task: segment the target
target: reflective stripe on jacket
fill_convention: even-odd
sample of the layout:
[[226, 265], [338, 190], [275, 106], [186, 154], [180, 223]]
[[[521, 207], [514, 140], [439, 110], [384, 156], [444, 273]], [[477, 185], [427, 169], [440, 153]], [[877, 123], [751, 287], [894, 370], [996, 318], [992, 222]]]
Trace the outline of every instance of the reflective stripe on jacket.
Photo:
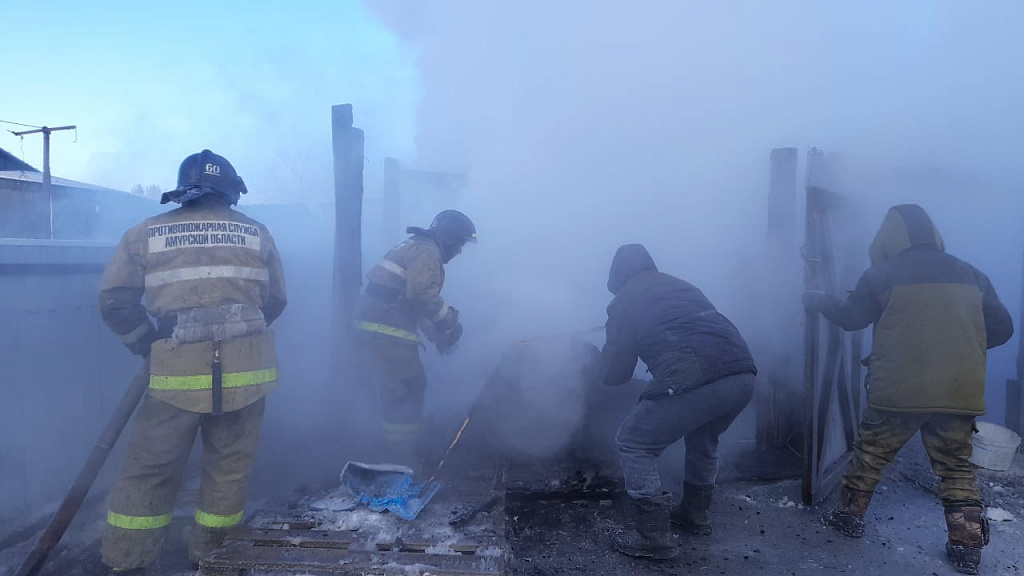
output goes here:
[[424, 321], [434, 325], [442, 334], [457, 322], [457, 312], [447, 304], [441, 296], [445, 275], [441, 248], [431, 237], [417, 234], [391, 250], [367, 274], [367, 287], [360, 297], [356, 320], [356, 329], [391, 336], [414, 343], [421, 341], [417, 334], [420, 323]]
[[360, 330], [367, 332], [382, 334], [417, 343], [421, 342], [420, 338], [416, 333], [385, 325], [368, 322], [356, 322], [355, 327]]
[[[150, 318], [173, 319], [180, 311], [237, 304], [259, 307], [268, 325], [280, 315], [287, 302], [282, 266], [276, 246], [266, 226], [224, 205], [198, 202], [154, 217], [125, 232], [102, 276], [99, 307], [105, 323], [128, 345], [150, 335], [155, 330]], [[174, 343], [162, 333], [163, 338], [152, 345], [150, 395], [181, 409], [203, 413], [212, 411], [212, 341]], [[273, 333], [266, 330], [221, 342], [223, 411], [235, 411], [260, 399], [278, 383]]]

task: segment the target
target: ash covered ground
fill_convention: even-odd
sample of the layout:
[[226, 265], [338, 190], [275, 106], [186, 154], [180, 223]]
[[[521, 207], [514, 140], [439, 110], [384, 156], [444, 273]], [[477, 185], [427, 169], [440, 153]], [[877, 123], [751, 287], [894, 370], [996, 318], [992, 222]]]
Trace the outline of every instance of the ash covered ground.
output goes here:
[[[629, 559], [610, 550], [607, 540], [625, 517], [621, 493], [605, 492], [603, 485], [579, 498], [558, 490], [551, 499], [522, 495], [510, 495], [506, 506], [507, 574], [518, 576], [686, 574], [731, 575], [765, 574], [782, 576], [832, 574], [857, 575], [945, 576], [955, 574], [944, 559], [945, 528], [941, 505], [931, 492], [937, 483], [918, 441], [908, 445], [889, 469], [869, 511], [867, 536], [861, 540], [850, 540], [820, 525], [821, 508], [809, 509], [799, 505], [799, 481], [791, 480], [769, 483], [728, 482], [719, 486], [713, 506], [715, 535], [711, 537], [679, 535], [680, 555], [672, 561], [656, 562]], [[991, 516], [1013, 519], [992, 521], [992, 542], [984, 551], [982, 575], [1024, 575], [1024, 459], [1020, 456], [1009, 472], [979, 471], [979, 482]], [[102, 501], [93, 501], [42, 574], [49, 575], [80, 576], [84, 563], [96, 557], [103, 516]], [[187, 492], [175, 516], [161, 563], [152, 573], [156, 576], [184, 576], [194, 574], [185, 561], [185, 542], [191, 519]], [[333, 490], [321, 488], [274, 502], [263, 502], [260, 506], [306, 513], [307, 506], [329, 508]], [[8, 543], [0, 555], [0, 575], [12, 575], [30, 542]], [[325, 510], [337, 529], [352, 528], [344, 523], [355, 518]], [[366, 531], [388, 531], [389, 519], [376, 517]]]
[[[830, 574], [859, 575], [943, 576], [956, 574], [943, 557], [946, 532], [941, 505], [931, 491], [937, 484], [919, 441], [909, 443], [889, 468], [868, 514], [868, 529], [865, 539], [850, 539], [822, 526], [819, 519], [823, 508], [808, 509], [799, 504], [800, 482], [795, 480], [770, 483], [728, 483], [719, 486], [712, 508], [716, 533], [710, 537], [679, 535], [680, 555], [672, 561], [656, 562], [630, 559], [611, 550], [607, 541], [626, 516], [623, 498], [518, 502], [510, 501], [507, 521], [511, 550], [508, 573], [515, 576], [698, 574], [734, 576], [756, 574], [791, 576]], [[1013, 468], [1005, 473], [979, 470], [979, 482], [991, 516], [1013, 516], [1013, 520], [992, 521], [992, 539], [983, 554], [982, 575], [1024, 575], [1024, 458], [1018, 457]]]

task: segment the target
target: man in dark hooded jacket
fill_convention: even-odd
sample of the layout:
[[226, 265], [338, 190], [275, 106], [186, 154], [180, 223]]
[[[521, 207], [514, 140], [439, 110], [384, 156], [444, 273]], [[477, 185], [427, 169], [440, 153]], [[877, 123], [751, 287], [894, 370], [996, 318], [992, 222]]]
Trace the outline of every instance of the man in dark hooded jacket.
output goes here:
[[[607, 287], [615, 297], [607, 309], [606, 340], [601, 359], [601, 374], [605, 385], [618, 386], [632, 380], [638, 358], [644, 361], [653, 377], [634, 409], [622, 424], [616, 438], [627, 490], [638, 516], [635, 529], [619, 533], [613, 540], [614, 549], [627, 555], [663, 559], [674, 557], [677, 551], [671, 535], [670, 521], [694, 533], [711, 534], [711, 524], [708, 512], [718, 469], [718, 439], [748, 404], [753, 394], [756, 369], [746, 343], [734, 325], [715, 308], [697, 287], [660, 271], [642, 244], [621, 245], [613, 259]], [[681, 505], [671, 510], [671, 495], [662, 489], [656, 459], [671, 445], [685, 436], [686, 450], [684, 488]]]
[[971, 463], [974, 418], [984, 413], [986, 350], [1003, 344], [1013, 335], [1012, 318], [997, 296], [988, 278], [969, 264], [945, 253], [941, 236], [924, 210], [918, 205], [898, 205], [889, 210], [869, 250], [872, 264], [846, 299], [821, 292], [807, 292], [804, 299], [808, 310], [818, 311], [845, 330], [861, 330], [874, 323], [873, 343], [867, 380], [867, 403], [851, 463], [844, 477], [840, 506], [824, 515], [825, 524], [852, 538], [864, 536], [864, 516], [883, 469], [918, 430], [931, 460], [933, 470], [941, 479], [938, 493], [944, 507], [948, 531], [947, 554], [959, 572], [977, 575], [982, 547], [987, 543], [988, 530]]

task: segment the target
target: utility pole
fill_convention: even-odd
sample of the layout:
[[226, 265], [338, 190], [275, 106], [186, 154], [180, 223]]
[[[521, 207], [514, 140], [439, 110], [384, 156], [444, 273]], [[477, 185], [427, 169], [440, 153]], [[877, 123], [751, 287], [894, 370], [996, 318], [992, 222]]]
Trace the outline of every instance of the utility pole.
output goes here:
[[51, 184], [50, 161], [50, 136], [52, 132], [77, 129], [74, 125], [49, 128], [51, 127], [44, 126], [38, 129], [19, 132], [11, 132], [16, 136], [22, 137], [33, 134], [42, 133], [44, 145], [43, 154], [43, 191], [47, 198], [49, 203], [50, 240], [54, 239], [53, 204], [53, 200]]

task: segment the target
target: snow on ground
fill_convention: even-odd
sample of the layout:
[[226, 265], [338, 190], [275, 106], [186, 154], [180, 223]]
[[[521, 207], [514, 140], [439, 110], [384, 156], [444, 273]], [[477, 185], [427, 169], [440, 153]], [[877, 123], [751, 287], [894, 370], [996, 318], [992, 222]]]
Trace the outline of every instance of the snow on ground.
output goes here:
[[[677, 574], [803, 576], [834, 575], [853, 576], [951, 576], [957, 574], [945, 559], [946, 528], [941, 505], [932, 492], [937, 483], [919, 442], [911, 442], [887, 471], [867, 516], [867, 533], [864, 539], [849, 539], [822, 525], [819, 516], [835, 502], [809, 509], [799, 504], [800, 482], [795, 480], [772, 483], [732, 483], [718, 486], [712, 508], [715, 535], [707, 537], [679, 534], [680, 555], [671, 561], [655, 562], [628, 558], [610, 550], [609, 539], [630, 516], [620, 500], [512, 503], [509, 510], [511, 554], [507, 572], [511, 576], [575, 575], [636, 576]], [[983, 553], [982, 574], [1005, 576], [1024, 576], [1024, 536], [1018, 521], [992, 522], [992, 541]], [[1004, 473], [978, 471], [983, 497], [990, 505], [1019, 517], [1024, 513], [1024, 458], [1018, 458], [1013, 469]]]
[[[608, 539], [628, 517], [613, 493], [603, 500], [561, 501], [511, 501], [507, 509], [510, 543], [507, 567], [508, 576], [570, 576], [574, 575], [635, 576], [680, 574], [800, 576], [804, 575], [883, 576], [955, 576], [944, 556], [946, 530], [941, 506], [933, 492], [938, 483], [918, 442], [911, 442], [891, 465], [870, 507], [866, 538], [849, 539], [821, 525], [820, 515], [827, 506], [808, 508], [799, 503], [800, 486], [797, 480], [769, 483], [729, 483], [718, 487], [712, 509], [716, 533], [710, 537], [679, 535], [680, 556], [669, 562], [650, 562], [623, 557], [610, 549]], [[992, 540], [983, 553], [982, 575], [1024, 576], [1024, 506], [1024, 457], [1019, 456], [1009, 472], [979, 471], [979, 484], [991, 518]], [[330, 491], [301, 500], [294, 508], [308, 511], [303, 514], [324, 529], [365, 531], [367, 548], [403, 525], [399, 519], [360, 508], [348, 509], [342, 494]], [[96, 557], [105, 509], [100, 501], [82, 513], [42, 576], [80, 576], [82, 563]], [[170, 528], [163, 558], [153, 576], [190, 576], [194, 574], [185, 561], [185, 541], [191, 522], [191, 505], [183, 501]], [[474, 525], [455, 532], [447, 522], [453, 515], [466, 509], [466, 504], [440, 498], [424, 511], [423, 535], [438, 543], [438, 551], [449, 547], [457, 533], [473, 536]], [[11, 576], [31, 545], [31, 540], [0, 550], [0, 576]]]
[[986, 516], [990, 521], [1001, 522], [1011, 522], [1015, 520], [1015, 516], [1011, 513], [1001, 508], [988, 508], [986, 511]]

